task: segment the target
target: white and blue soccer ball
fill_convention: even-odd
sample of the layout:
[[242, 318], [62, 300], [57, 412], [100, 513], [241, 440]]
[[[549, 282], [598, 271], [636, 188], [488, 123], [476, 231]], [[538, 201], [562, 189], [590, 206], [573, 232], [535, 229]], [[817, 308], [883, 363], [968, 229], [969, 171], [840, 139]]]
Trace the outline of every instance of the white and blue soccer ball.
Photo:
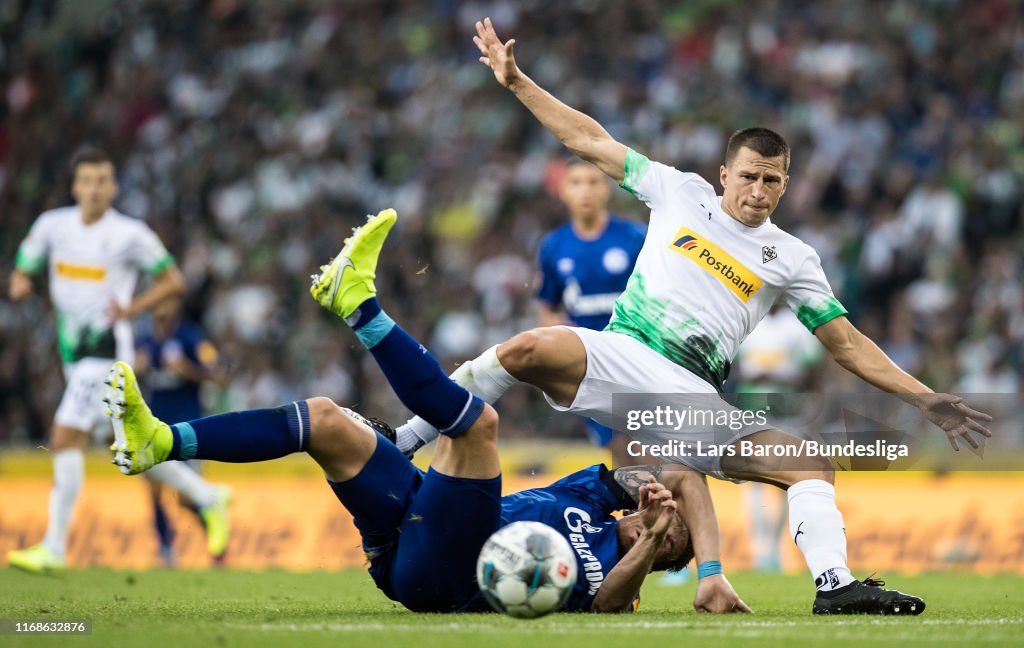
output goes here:
[[495, 610], [517, 618], [536, 618], [560, 609], [570, 596], [577, 579], [577, 565], [575, 555], [567, 540], [551, 527], [539, 522], [521, 521], [503, 527], [490, 536], [481, 550], [477, 564], [477, 582], [485, 598]]

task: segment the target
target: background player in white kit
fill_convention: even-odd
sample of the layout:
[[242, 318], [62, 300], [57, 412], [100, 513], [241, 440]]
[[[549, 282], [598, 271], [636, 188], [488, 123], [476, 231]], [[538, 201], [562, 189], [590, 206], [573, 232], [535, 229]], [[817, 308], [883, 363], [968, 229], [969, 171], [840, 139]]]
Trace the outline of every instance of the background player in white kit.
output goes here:
[[[106, 152], [90, 146], [77, 152], [71, 163], [72, 194], [77, 204], [41, 214], [20, 246], [10, 281], [10, 297], [16, 301], [29, 295], [33, 287], [31, 276], [48, 267], [50, 295], [57, 314], [58, 343], [66, 381], [66, 389], [54, 417], [50, 446], [54, 465], [54, 482], [50, 498], [48, 526], [43, 543], [8, 553], [9, 564], [35, 573], [64, 568], [68, 529], [84, 476], [83, 449], [94, 431], [102, 431], [102, 439], [111, 433], [101, 400], [101, 386], [112, 361], [133, 359], [132, 318], [171, 297], [184, 293], [184, 282], [172, 258], [153, 231], [140, 220], [126, 216], [111, 207], [117, 192], [114, 166]], [[200, 505], [212, 522], [227, 533], [226, 498], [186, 466], [172, 461], [156, 477]], [[154, 278], [150, 288], [133, 297], [140, 271]]]

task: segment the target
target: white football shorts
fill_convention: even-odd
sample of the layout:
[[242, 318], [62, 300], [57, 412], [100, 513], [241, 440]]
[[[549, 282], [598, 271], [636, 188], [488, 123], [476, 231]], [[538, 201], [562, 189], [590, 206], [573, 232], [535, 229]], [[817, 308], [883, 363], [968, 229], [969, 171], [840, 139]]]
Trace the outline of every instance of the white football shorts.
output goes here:
[[[618, 333], [565, 326], [582, 340], [587, 354], [586, 374], [570, 407], [559, 406], [545, 395], [548, 402], [554, 409], [584, 416], [626, 434], [636, 441], [629, 449], [637, 464], [674, 462], [681, 463], [701, 473], [724, 480], [728, 479], [721, 471], [721, 456], [711, 446], [719, 447], [774, 425], [746, 423], [732, 427], [720, 424], [723, 417], [736, 422], [742, 418], [743, 411], [723, 400], [712, 385], [631, 337]], [[652, 409], [660, 405], [678, 410], [698, 410], [702, 413], [714, 412], [715, 416], [694, 416], [684, 424], [677, 417], [659, 424], [643, 424], [633, 407], [625, 407], [626, 403]], [[676, 445], [669, 442], [685, 442], [687, 451], [671, 452]]]
[[94, 438], [101, 441], [113, 433], [113, 429], [109, 420], [105, 414], [105, 406], [102, 401], [104, 380], [114, 361], [113, 359], [84, 358], [64, 366], [66, 385], [65, 391], [54, 416], [55, 424], [91, 433]]

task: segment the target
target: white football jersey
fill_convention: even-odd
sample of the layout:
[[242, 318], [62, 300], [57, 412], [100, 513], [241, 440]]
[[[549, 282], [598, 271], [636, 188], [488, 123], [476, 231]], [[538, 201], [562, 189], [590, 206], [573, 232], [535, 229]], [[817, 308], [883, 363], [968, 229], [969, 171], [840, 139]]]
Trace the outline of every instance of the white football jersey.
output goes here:
[[22, 271], [34, 274], [48, 264], [50, 293], [58, 318], [58, 342], [63, 362], [69, 363], [88, 357], [131, 361], [133, 353], [132, 327], [129, 321], [112, 322], [108, 311], [112, 302], [125, 306], [130, 304], [140, 271], [157, 274], [173, 264], [173, 259], [154, 232], [142, 221], [124, 215], [111, 208], [95, 223], [86, 226], [76, 205], [44, 212], [36, 221], [17, 252], [16, 267]]
[[811, 247], [767, 221], [757, 228], [744, 225], [722, 210], [721, 198], [704, 178], [655, 162], [630, 149], [627, 154], [623, 186], [651, 208], [648, 234], [625, 291], [615, 303], [613, 317], [606, 330], [629, 335], [720, 389], [728, 374], [730, 363], [741, 343], [780, 297], [809, 331], [847, 312], [834, 296], [821, 267], [820, 259]]

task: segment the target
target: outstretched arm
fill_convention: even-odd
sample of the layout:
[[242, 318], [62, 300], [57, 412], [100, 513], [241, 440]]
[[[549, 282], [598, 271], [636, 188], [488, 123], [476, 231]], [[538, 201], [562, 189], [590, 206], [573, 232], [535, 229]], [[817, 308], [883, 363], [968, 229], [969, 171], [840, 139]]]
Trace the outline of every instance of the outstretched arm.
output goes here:
[[[640, 487], [653, 478], [670, 489], [677, 503], [679, 513], [687, 526], [697, 564], [720, 561], [720, 538], [716, 515], [705, 476], [680, 465], [674, 465], [667, 471], [663, 465], [648, 465], [616, 469], [613, 473], [615, 479], [634, 499], [638, 500]], [[701, 577], [694, 600], [694, 608], [699, 612], [719, 613], [740, 612], [751, 612], [750, 608], [741, 600], [722, 573]]]
[[627, 147], [617, 141], [597, 122], [589, 116], [566, 105], [543, 89], [521, 71], [516, 64], [513, 51], [514, 38], [503, 44], [496, 34], [489, 17], [482, 22], [476, 22], [477, 35], [473, 39], [481, 53], [480, 61], [491, 69], [499, 83], [510, 90], [531, 113], [568, 148], [581, 158], [595, 165], [619, 184], [623, 181]]
[[956, 437], [960, 437], [973, 447], [978, 448], [978, 443], [971, 435], [971, 431], [990, 438], [991, 432], [977, 421], [992, 421], [991, 415], [973, 409], [966, 405], [961, 397], [950, 394], [938, 394], [899, 367], [873, 342], [857, 330], [844, 315], [824, 323], [813, 330], [814, 334], [842, 367], [881, 390], [895, 394], [903, 400], [919, 408], [929, 420], [943, 430], [955, 450], [960, 450]]

